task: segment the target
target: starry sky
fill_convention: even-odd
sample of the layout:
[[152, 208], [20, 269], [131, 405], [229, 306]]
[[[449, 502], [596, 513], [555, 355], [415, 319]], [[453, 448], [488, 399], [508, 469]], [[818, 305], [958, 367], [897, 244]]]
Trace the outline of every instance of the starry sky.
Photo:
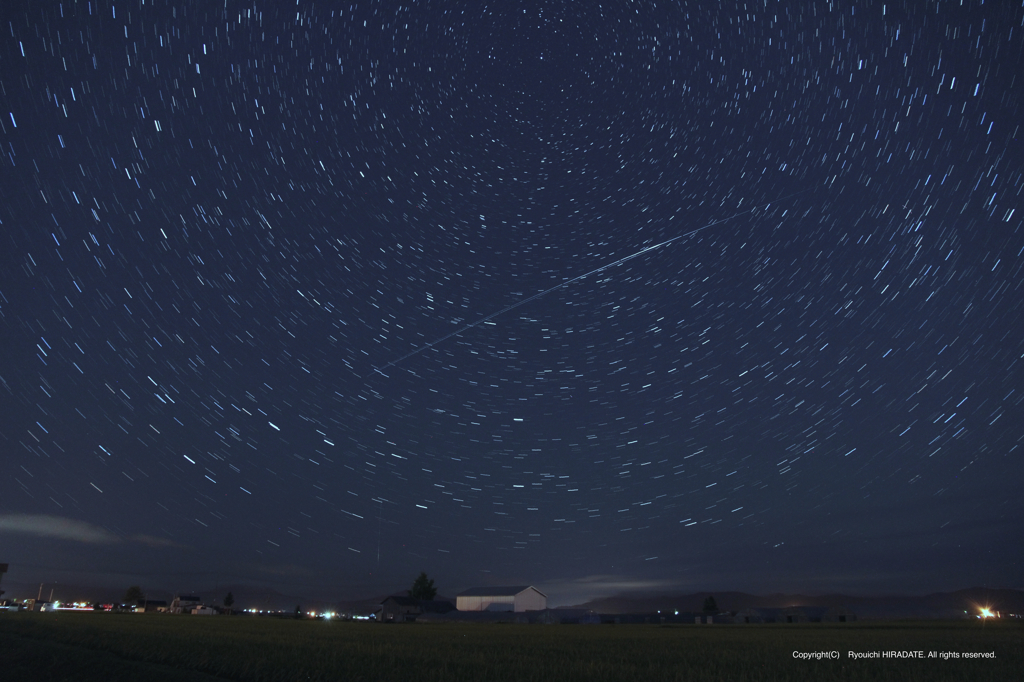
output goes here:
[[234, 582], [327, 596], [378, 594], [406, 587], [424, 569], [446, 595], [477, 584], [535, 584], [565, 602], [624, 591], [919, 592], [982, 585], [1021, 588], [1024, 307], [1023, 9], [1020, 2], [440, 2], [220, 2], [67, 0], [3, 4], [0, 46], [0, 548], [14, 580], [149, 586], [177, 590]]

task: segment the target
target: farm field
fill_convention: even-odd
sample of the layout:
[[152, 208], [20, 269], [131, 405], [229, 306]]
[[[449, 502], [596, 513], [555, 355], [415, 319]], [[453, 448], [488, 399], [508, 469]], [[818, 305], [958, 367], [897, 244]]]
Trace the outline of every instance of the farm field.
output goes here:
[[[1012, 680], [1024, 667], [1024, 624], [1017, 622], [909, 622], [771, 625], [631, 625], [379, 624], [244, 617], [203, 617], [156, 614], [0, 613], [0, 678], [16, 680], [210, 680], [269, 681], [284, 680], [409, 681], [427, 680], [439, 682], [537, 680], [580, 681], [725, 680]], [[960, 658], [891, 659], [849, 659], [848, 652], [916, 651], [961, 654]], [[794, 652], [839, 652], [838, 660], [794, 659]], [[962, 658], [965, 653], [994, 653], [995, 658]]]

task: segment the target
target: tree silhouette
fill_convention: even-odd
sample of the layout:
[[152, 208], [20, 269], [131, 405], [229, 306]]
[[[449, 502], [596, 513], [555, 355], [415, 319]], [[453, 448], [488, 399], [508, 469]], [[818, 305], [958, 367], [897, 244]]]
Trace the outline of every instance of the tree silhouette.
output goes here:
[[232, 607], [235, 602], [235, 600], [232, 592], [229, 591], [227, 595], [225, 596], [224, 601], [224, 605], [228, 610], [229, 614], [234, 612], [233, 611]]
[[437, 593], [433, 580], [428, 578], [426, 572], [421, 572], [414, 582], [412, 588], [409, 592], [410, 597], [420, 600], [433, 600]]
[[715, 600], [713, 596], [708, 596], [705, 600], [703, 605], [703, 609], [704, 613], [709, 614], [713, 614], [718, 612], [718, 608]]
[[144, 600], [145, 596], [139, 585], [133, 585], [128, 588], [124, 597], [124, 602], [127, 604], [134, 604]]

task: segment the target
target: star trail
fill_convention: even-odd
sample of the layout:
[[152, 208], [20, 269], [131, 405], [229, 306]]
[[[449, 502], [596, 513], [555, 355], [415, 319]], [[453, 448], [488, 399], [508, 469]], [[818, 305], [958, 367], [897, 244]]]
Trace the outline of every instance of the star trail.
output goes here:
[[531, 583], [573, 599], [627, 586], [765, 591], [956, 589], [973, 585], [1020, 587], [1024, 229], [1021, 85], [1024, 11], [1021, 2], [727, 2], [291, 3], [78, 0], [4, 5], [0, 52], [0, 329], [0, 446], [0, 547], [15, 579], [187, 585], [239, 581], [334, 595], [399, 589], [425, 569], [446, 594], [477, 584]]

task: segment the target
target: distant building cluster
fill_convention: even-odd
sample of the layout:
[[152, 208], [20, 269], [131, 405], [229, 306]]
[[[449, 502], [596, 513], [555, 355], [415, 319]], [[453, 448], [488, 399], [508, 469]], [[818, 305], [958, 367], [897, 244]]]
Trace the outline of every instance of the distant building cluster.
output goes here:
[[215, 615], [219, 613], [220, 609], [203, 604], [201, 598], [195, 595], [177, 595], [166, 609], [169, 613], [179, 614], [204, 615]]
[[547, 609], [547, 596], [532, 586], [509, 586], [472, 588], [457, 595], [455, 604], [445, 600], [421, 600], [405, 596], [391, 596], [382, 601], [374, 616], [379, 623], [412, 622], [422, 617], [439, 617], [444, 620], [460, 619], [459, 613], [521, 613], [543, 611]]
[[546, 595], [533, 586], [473, 587], [457, 595], [455, 605], [448, 601], [424, 601], [405, 596], [391, 596], [382, 601], [374, 614], [375, 621], [386, 623], [396, 623], [422, 621], [457, 621], [484, 622], [601, 624], [684, 623], [704, 625], [719, 624], [854, 623], [858, 618], [853, 611], [844, 607], [793, 606], [786, 608], [748, 608], [738, 612], [720, 611], [709, 613], [670, 611], [650, 613], [606, 614], [584, 609], [548, 609]]
[[729, 622], [745, 624], [760, 623], [804, 623], [827, 622], [835, 623], [852, 622], [857, 620], [856, 614], [848, 608], [840, 607], [795, 606], [786, 608], [749, 608], [732, 614]]
[[[735, 611], [720, 610], [709, 596], [701, 612], [670, 610], [652, 612], [602, 613], [586, 608], [548, 608], [548, 595], [531, 585], [473, 587], [458, 594], [454, 599], [418, 599], [411, 596], [389, 596], [373, 607], [373, 602], [362, 602], [358, 608], [303, 611], [299, 605], [293, 610], [263, 610], [252, 608], [231, 609], [235, 598], [229, 592], [223, 606], [205, 603], [198, 594], [177, 594], [169, 601], [144, 598], [138, 586], [130, 588], [125, 598], [128, 603], [73, 602], [53, 601], [53, 589], [46, 600], [41, 583], [37, 599], [0, 600], [0, 611], [68, 611], [158, 613], [205, 616], [238, 613], [256, 616], [373, 621], [380, 623], [446, 622], [568, 624], [687, 624], [700, 625], [729, 624], [740, 625], [830, 623], [851, 623], [859, 621], [857, 613], [845, 606], [826, 606], [748, 607]], [[942, 617], [987, 619], [992, 618], [1019, 619], [1023, 617], [1016, 609], [1011, 613], [972, 602], [974, 608]], [[0, 563], [0, 580], [8, 570], [8, 564]], [[878, 618], [869, 611], [866, 618]], [[436, 590], [430, 590], [427, 595], [436, 595]]]

